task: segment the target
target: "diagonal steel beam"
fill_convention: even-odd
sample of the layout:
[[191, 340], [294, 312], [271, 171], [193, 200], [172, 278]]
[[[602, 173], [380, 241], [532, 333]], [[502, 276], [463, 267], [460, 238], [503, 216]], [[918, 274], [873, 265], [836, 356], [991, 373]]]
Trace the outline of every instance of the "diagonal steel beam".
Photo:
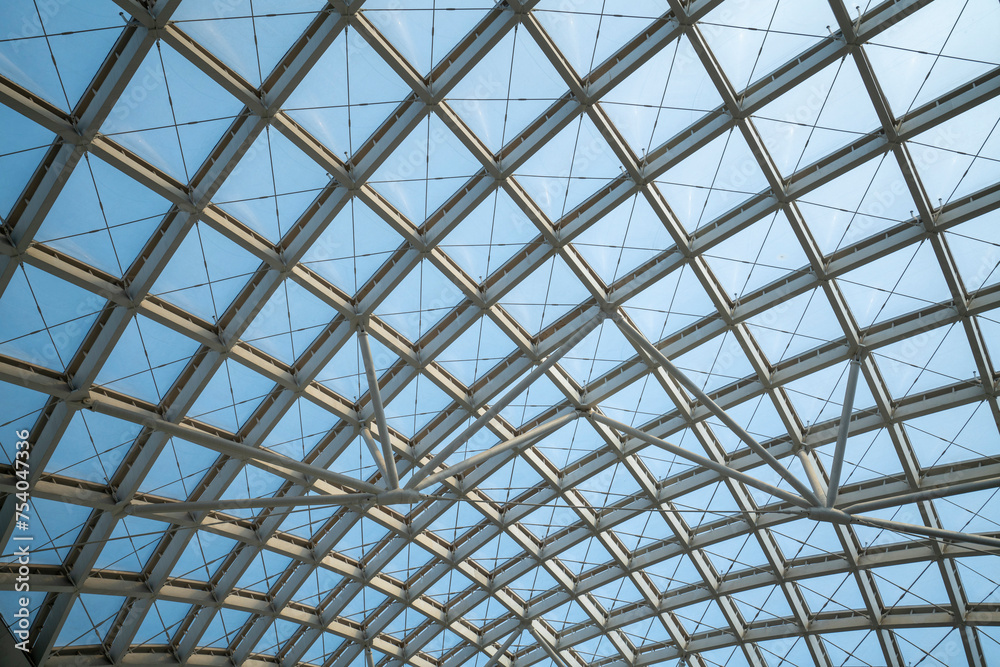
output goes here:
[[797, 506], [805, 508], [810, 508], [810, 501], [783, 490], [723, 464], [699, 455], [684, 448], [665, 441], [638, 429], [627, 425], [597, 412], [591, 412], [589, 418], [632, 437], [642, 440], [671, 453], [715, 472], [725, 477], [744, 483]]
[[486, 450], [424, 478], [412, 487], [419, 491], [427, 488], [446, 479], [456, 476], [467, 470], [475, 467], [496, 456], [518, 448], [530, 442], [546, 436], [583, 415], [578, 411], [574, 411], [552, 419], [532, 429], [509, 440], [500, 443]]
[[[147, 427], [171, 435], [183, 438], [224, 455], [239, 459], [257, 467], [262, 467], [273, 473], [283, 470], [303, 476], [306, 480], [311, 479], [321, 480], [356, 492], [377, 494], [383, 490], [372, 484], [257, 447], [235, 442], [193, 427], [168, 421], [124, 402], [93, 394], [89, 399], [83, 399], [78, 405], [93, 411]], [[294, 481], [304, 481], [293, 474]]]
[[418, 492], [402, 489], [397, 489], [378, 493], [349, 493], [334, 495], [285, 496], [266, 498], [232, 499], [162, 503], [130, 503], [122, 509], [125, 514], [139, 516], [152, 516], [164, 514], [241, 509], [261, 509], [281, 507], [332, 506], [348, 506], [414, 504], [422, 501], [424, 497]]
[[367, 333], [362, 325], [358, 327], [358, 340], [363, 360], [379, 437], [382, 447], [382, 455], [383, 463], [387, 477], [387, 483], [390, 489], [399, 489], [399, 479], [384, 409]]
[[[483, 667], [495, 667], [516, 639], [524, 632], [520, 626], [514, 631], [508, 637], [496, 650]], [[485, 653], [485, 646], [483, 650]]]
[[855, 503], [839, 508], [850, 514], [855, 514], [874, 511], [929, 500], [996, 488], [1000, 487], [1000, 479], [994, 478], [989, 478], [981, 480], [934, 488], [923, 489], [912, 492], [895, 495], [880, 499]]
[[766, 449], [759, 444], [749, 433], [738, 424], [699, 387], [673, 364], [661, 351], [620, 316], [615, 321], [625, 336], [653, 357], [655, 361], [675, 379], [686, 388], [713, 414], [796, 490], [804, 497], [817, 505], [821, 504], [814, 492], [805, 484], [799, 480]]
[[823, 507], [817, 507], [805, 510], [806, 515], [815, 520], [838, 524], [864, 525], [881, 528], [895, 532], [915, 534], [949, 542], [976, 544], [1000, 550], [1000, 538], [984, 535], [949, 530], [855, 514], [850, 514], [842, 510]]
[[388, 471], [386, 467], [385, 460], [379, 447], [379, 444], [375, 442], [370, 430], [366, 425], [361, 428], [361, 435], [383, 479], [388, 481], [389, 477]]
[[834, 507], [839, 493], [841, 475], [846, 448], [846, 442], [850, 428], [850, 420], [853, 408], [859, 373], [861, 364], [859, 359], [851, 359], [843, 407], [830, 475], [825, 506], [830, 508]]
[[428, 476], [476, 433], [493, 419], [505, 407], [551, 368], [570, 350], [606, 319], [605, 313], [601, 312], [575, 331], [563, 345], [553, 352], [540, 364], [512, 387], [485, 412], [447, 445], [437, 452], [429, 462], [414, 472], [407, 484], [407, 488], [417, 488], [421, 481]]

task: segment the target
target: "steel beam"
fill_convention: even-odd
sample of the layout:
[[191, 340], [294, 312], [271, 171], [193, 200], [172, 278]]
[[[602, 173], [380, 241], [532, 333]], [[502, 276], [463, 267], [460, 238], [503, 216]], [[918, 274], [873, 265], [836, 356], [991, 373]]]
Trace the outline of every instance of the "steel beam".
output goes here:
[[580, 417], [582, 413], [574, 411], [557, 417], [511, 439], [500, 443], [486, 450], [445, 468], [420, 480], [413, 488], [418, 491], [428, 488], [447, 479], [458, 475], [485, 462], [498, 455], [516, 450], [540, 438], [545, 437]]
[[534, 368], [531, 372], [510, 388], [481, 415], [447, 445], [437, 451], [430, 461], [414, 472], [407, 484], [406, 488], [417, 488], [423, 479], [427, 477], [476, 433], [501, 412], [511, 401], [522, 393], [550, 369], [571, 349], [605, 320], [604, 313], [599, 313], [596, 317], [592, 318], [577, 329], [561, 347], [549, 354], [544, 361]]
[[805, 514], [816, 520], [839, 524], [864, 525], [888, 530], [899, 533], [914, 534], [948, 542], [974, 544], [988, 547], [992, 549], [1000, 549], [1000, 537], [994, 537], [983, 535], [949, 530], [855, 514], [850, 514], [842, 510], [823, 507], [807, 509]]
[[846, 448], [846, 442], [849, 434], [851, 417], [853, 411], [854, 401], [861, 364], [859, 359], [852, 359], [849, 366], [849, 372], [840, 423], [834, 453], [825, 506], [831, 508], [835, 506], [840, 488], [840, 480]]
[[618, 317], [616, 323], [625, 336], [654, 359], [656, 363], [687, 389], [714, 415], [719, 419], [753, 451], [804, 497], [815, 504], [821, 504], [813, 491], [793, 475], [767, 450], [762, 446], [729, 416], [727, 412], [723, 409], [682, 372], [654, 345], [650, 342], [637, 330], [623, 318]]
[[640, 430], [622, 423], [597, 412], [592, 412], [588, 418], [632, 437], [637, 438], [721, 475], [755, 488], [799, 507], [807, 508], [811, 506], [810, 501], [778, 488], [723, 464], [702, 456], [676, 445], [667, 442]]
[[874, 511], [914, 503], [985, 490], [1000, 488], [1000, 478], [989, 478], [981, 480], [931, 488], [922, 489], [908, 493], [904, 493], [875, 500], [854, 503], [838, 508], [849, 514], [855, 514]]
[[373, 361], [367, 333], [363, 327], [359, 327], [357, 336], [362, 356], [378, 433], [382, 448], [382, 459], [389, 489], [399, 489], [399, 479], [395, 461], [395, 455], [392, 448], [390, 433], [387, 424], [376, 372]]
[[268, 498], [226, 499], [165, 503], [130, 503], [123, 508], [124, 514], [142, 516], [210, 511], [220, 511], [236, 509], [261, 509], [283, 507], [293, 508], [315, 506], [349, 506], [353, 507], [369, 505], [385, 506], [401, 504], [415, 504], [426, 498], [418, 492], [401, 489], [396, 489], [377, 493], [348, 493], [336, 495], [279, 496]]

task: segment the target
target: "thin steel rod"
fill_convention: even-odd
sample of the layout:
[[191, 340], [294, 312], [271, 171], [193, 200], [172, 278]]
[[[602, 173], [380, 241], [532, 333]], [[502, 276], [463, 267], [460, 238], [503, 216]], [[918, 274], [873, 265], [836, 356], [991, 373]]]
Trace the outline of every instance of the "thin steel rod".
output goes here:
[[130, 504], [125, 506], [123, 510], [125, 514], [140, 516], [169, 513], [178, 513], [240, 509], [254, 509], [308, 506], [349, 506], [369, 504], [378, 505], [413, 504], [421, 502], [424, 498], [418, 493], [409, 490], [398, 489], [375, 494], [369, 493], [355, 493], [332, 495], [284, 496], [270, 498], [222, 499], [199, 501]]
[[[500, 659], [510, 647], [517, 638], [522, 634], [523, 630], [520, 626], [513, 632], [512, 632], [504, 642], [489, 659], [483, 667], [495, 667], [498, 663]], [[485, 653], [485, 648], [483, 650]]]
[[497, 444], [489, 449], [474, 455], [425, 478], [415, 485], [416, 490], [422, 490], [474, 467], [497, 455], [519, 447], [526, 443], [547, 435], [557, 430], [580, 416], [580, 412], [574, 411], [573, 412], [554, 418], [526, 432], [508, 440]]
[[564, 344], [554, 351], [540, 364], [511, 388], [486, 411], [448, 444], [437, 452], [429, 462], [414, 472], [406, 485], [407, 488], [416, 488], [419, 483], [436, 469], [476, 433], [488, 423], [505, 407], [545, 373], [564, 355], [599, 325], [607, 317], [601, 312], [578, 329]]
[[620, 316], [616, 321], [622, 332], [637, 345], [646, 350], [662, 368], [687, 389], [714, 415], [721, 421], [797, 491], [804, 497], [816, 505], [821, 505], [819, 499], [808, 486], [799, 480], [772, 455], [741, 427], [719, 406], [679, 369], [657, 348]]
[[860, 366], [860, 360], [852, 359], [850, 363], [849, 372], [843, 407], [833, 459], [828, 487], [826, 502], [826, 507], [834, 507], [839, 493], [840, 481], [846, 448], [846, 441], [849, 433], [851, 413], [852, 414]]
[[388, 483], [389, 476], [384, 459], [377, 443], [375, 442], [369, 429], [366, 426], [361, 428], [361, 436], [366, 445], [384, 480]]
[[1000, 487], [1000, 479], [994, 478], [973, 482], [963, 483], [941, 488], [924, 489], [908, 493], [896, 495], [877, 500], [855, 503], [842, 508], [845, 512], [853, 514], [878, 510], [926, 500], [930, 500], [955, 495], [996, 488]]
[[382, 449], [382, 454], [387, 477], [387, 483], [390, 489], [399, 488], [399, 480], [383, 405], [369, 343], [367, 332], [362, 328], [358, 329], [358, 340], [364, 363], [368, 385]]
[[758, 489], [773, 496], [803, 508], [813, 508], [814, 504], [807, 500], [790, 492], [783, 490], [730, 467], [653, 436], [640, 430], [593, 411], [589, 416], [592, 420], [599, 422], [633, 437], [640, 439], [671, 453], [722, 475]]
[[1000, 549], [1000, 539], [983, 535], [948, 530], [878, 518], [874, 517], [849, 514], [841, 510], [822, 507], [806, 510], [807, 515], [814, 519], [833, 523], [857, 525], [865, 525], [890, 530], [895, 532], [910, 533], [947, 541], [977, 544], [995, 549]]
[[301, 474], [308, 479], [320, 480], [361, 493], [378, 493], [384, 490], [372, 484], [357, 479], [260, 448], [235, 442], [190, 426], [185, 426], [146, 414], [140, 414], [133, 408], [116, 404], [99, 397], [95, 397], [83, 406], [94, 411], [144, 426], [170, 435], [179, 437], [222, 454], [244, 461], [249, 464], [273, 472], [267, 465]]

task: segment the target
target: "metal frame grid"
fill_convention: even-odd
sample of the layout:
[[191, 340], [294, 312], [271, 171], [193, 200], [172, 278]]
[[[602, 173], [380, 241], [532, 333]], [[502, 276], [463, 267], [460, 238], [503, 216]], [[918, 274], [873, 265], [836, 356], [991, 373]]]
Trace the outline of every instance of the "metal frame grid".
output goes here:
[[[917, 175], [909, 140], [1000, 94], [1000, 67], [900, 116], [893, 115], [863, 46], [931, 0], [887, 0], [853, 19], [839, 0], [829, 2], [838, 22], [829, 35], [742, 91], [732, 87], [697, 23], [722, 0], [670, 0], [665, 13], [585, 76], [579, 77], [537, 17], [533, 0], [501, 2], [425, 77], [404, 59], [366, 14], [360, 1], [331, 0], [257, 89], [170, 21], [180, 0], [117, 0], [129, 22], [72, 115], [0, 76], [0, 101], [58, 135], [6, 221], [0, 245], [0, 284], [5, 288], [23, 264], [74, 283], [107, 302], [64, 373], [8, 356], [0, 357], [0, 378], [51, 396], [33, 429], [33, 494], [94, 509], [63, 565], [37, 566], [32, 586], [50, 592], [35, 619], [31, 655], [10, 657], [10, 664], [304, 664], [322, 640], [330, 644], [317, 662], [325, 665], [384, 664], [586, 665], [713, 664], [711, 650], [734, 648], [750, 666], [788, 664], [766, 642], [803, 643], [816, 666], [836, 665], [825, 642], [832, 633], [861, 629], [875, 634], [885, 666], [907, 664], [897, 632], [909, 628], [954, 628], [962, 647], [953, 657], [977, 666], [991, 664], [977, 628], [1000, 624], [997, 603], [970, 604], [957, 563], [962, 557], [997, 553], [1000, 535], [945, 535], [933, 496], [998, 486], [1000, 463], [993, 457], [922, 468], [902, 424], [909, 418], [981, 401], [1000, 424], [996, 372], [975, 316], [1000, 306], [1000, 284], [970, 292], [964, 284], [943, 232], [1000, 206], [1000, 183], [936, 208]], [[170, 45], [245, 105], [189, 183], [181, 183], [101, 133], [102, 124], [158, 39]], [[582, 327], [606, 317], [633, 332], [621, 304], [683, 266], [690, 268], [717, 310], [652, 346], [633, 335], [634, 356], [583, 387], [555, 361], [541, 370], [564, 398], [521, 426], [488, 411], [527, 371], [571, 346]], [[34, 240], [42, 221], [86, 152], [99, 157], [171, 202], [173, 206], [121, 280]], [[338, 35], [348, 29], [361, 36], [413, 90], [348, 160], [341, 159], [282, 111], [285, 101]], [[838, 60], [857, 66], [882, 126], [793, 174], [779, 174], [750, 115]], [[536, 41], [569, 90], [494, 155], [448, 103], [449, 91], [516, 25]], [[642, 157], [635, 154], [600, 104], [607, 92], [683, 34], [689, 40], [725, 104]], [[277, 243], [269, 242], [213, 203], [213, 196], [252, 144], [268, 127], [284, 135], [332, 176], [329, 184]], [[761, 507], [739, 473], [772, 480], [760, 466], [769, 455], [809, 473], [803, 497], [836, 496], [835, 508], [913, 505], [926, 533], [867, 547], [857, 528], [838, 514], [831, 524], [842, 550], [791, 558], [771, 533], [803, 515], [777, 496]], [[912, 219], [828, 255], [819, 251], [797, 199], [876, 156], [896, 161], [916, 205]], [[483, 166], [426, 220], [408, 220], [367, 181], [428, 113], [442, 120]], [[189, 498], [211, 507], [156, 515], [170, 524], [139, 574], [94, 567], [122, 517], [160, 499], [138, 490], [172, 435], [219, 453], [217, 462]], [[678, 221], [654, 179], [734, 128], [747, 141], [769, 186], [691, 234]], [[674, 358], [723, 332], [735, 336], [755, 372], [709, 393], [723, 411], [762, 395], [774, 405], [788, 432], [754, 446], [726, 452], [704, 402], [692, 399], [657, 357]], [[217, 323], [209, 322], [149, 293], [195, 220], [208, 225], [257, 257], [261, 264]], [[557, 221], [548, 218], [512, 174], [545, 143], [581, 115], [591, 120], [622, 164], [622, 173]], [[538, 432], [444, 480], [432, 497], [385, 499], [386, 479], [442, 469], [427, 462], [474, 416], [507, 442], [557, 420], [585, 419], [603, 437], [604, 446], [561, 470], [532, 444]], [[862, 329], [856, 323], [835, 279], [890, 253], [924, 243], [931, 245], [952, 298]], [[198, 342], [199, 348], [159, 406], [95, 384], [99, 371], [137, 312]], [[346, 294], [300, 261], [331, 219], [356, 197], [406, 240], [356, 294]], [[787, 218], [810, 264], [736, 300], [726, 294], [705, 258], [712, 248], [774, 212]], [[609, 286], [588, 264], [572, 242], [607, 213], [636, 194], [646, 198], [675, 243]], [[894, 400], [871, 351], [953, 324], [963, 330], [974, 356], [978, 376]], [[479, 283], [440, 248], [443, 238], [497, 188], [513, 199], [537, 228], [537, 237]], [[42, 472], [75, 412], [92, 409], [142, 427], [109, 486]], [[248, 324], [284, 281], [294, 281], [337, 311], [337, 316], [291, 365], [240, 339]], [[285, 479], [279, 495], [365, 493], [361, 505], [338, 509], [308, 540], [280, 529], [296, 500], [244, 518], [227, 514], [218, 498], [247, 464]], [[842, 326], [815, 348], [772, 365], [756, 343], [747, 320], [818, 287]], [[417, 341], [408, 340], [373, 311], [425, 259], [461, 290], [464, 299]], [[553, 255], [562, 259], [591, 296], [536, 336], [525, 330], [498, 302]], [[185, 416], [226, 360], [247, 366], [276, 384], [236, 434]], [[788, 383], [850, 360], [876, 404], [845, 410], [845, 418], [803, 425], [786, 390]], [[838, 487], [817, 451], [850, 427], [851, 434], [887, 432], [904, 472]], [[360, 330], [399, 356], [364, 396], [353, 402], [316, 381], [318, 373]], [[441, 351], [485, 316], [518, 347], [472, 386], [465, 386], [436, 360]], [[335, 415], [339, 421], [300, 462], [258, 446], [300, 397]], [[872, 568], [914, 562], [932, 563], [943, 579], [949, 604], [886, 606]], [[630, 432], [610, 426], [595, 405], [642, 377], [659, 386], [678, 406]], [[377, 413], [419, 375], [448, 395], [451, 403], [410, 439], [386, 426]], [[83, 594], [124, 595], [128, 598], [99, 646], [55, 646], [73, 603]], [[239, 542], [208, 583], [172, 578], [169, 573], [199, 530]], [[643, 463], [640, 453], [686, 429], [698, 440], [699, 455], [734, 474], [699, 465], [659, 480]], [[799, 586], [811, 577], [847, 573], [861, 592], [862, 608], [812, 609]], [[519, 456], [544, 480], [509, 503], [497, 500], [477, 486]], [[737, 509], [694, 527], [687, 525], [677, 499], [721, 481]], [[137, 645], [135, 635], [157, 600], [191, 604], [168, 645]], [[362, 481], [329, 470], [331, 462], [362, 434], [384, 473]], [[720, 573], [708, 552], [736, 536], [757, 542], [767, 564]], [[237, 587], [241, 575], [263, 551], [292, 559], [266, 595]], [[606, 507], [594, 507], [580, 487], [613, 471], [630, 476], [641, 490]], [[786, 618], [748, 619], [733, 596], [771, 586], [793, 612]], [[626, 520], [655, 512], [672, 531], [630, 551], [613, 531]], [[389, 532], [361, 561], [336, 551], [363, 514]], [[459, 502], [474, 507], [480, 524], [449, 542], [428, 528]], [[676, 555], [690, 560], [701, 580], [662, 590], [649, 571]], [[249, 613], [227, 647], [204, 648], [205, 632], [223, 609]], [[725, 623], [691, 632], [679, 610], [707, 600], [718, 607]], [[319, 569], [337, 582], [317, 607], [294, 601], [297, 589]], [[611, 557], [579, 574], [564, 562], [570, 549], [591, 540]], [[535, 507], [562, 503], [564, 522], [540, 538], [525, 524]], [[415, 546], [430, 558], [404, 581], [383, 571], [392, 558]], [[10, 544], [14, 523], [13, 482], [2, 481], [1, 543]], [[524, 597], [511, 584], [537, 568], [556, 582], [550, 589]], [[454, 571], [473, 584], [444, 602], [428, 591]], [[359, 620], [344, 611], [365, 587], [386, 597]], [[491, 568], [471, 555], [502, 538], [511, 555]], [[625, 580], [640, 597], [602, 603], [596, 589]], [[548, 615], [568, 603], [585, 612], [586, 620], [557, 628]], [[478, 623], [470, 615], [486, 599], [503, 611]], [[16, 566], [0, 565], [0, 586], [12, 590]], [[644, 639], [624, 631], [638, 620], [652, 622]], [[404, 638], [386, 629], [411, 614]], [[257, 649], [275, 631], [281, 639], [269, 653]], [[590, 653], [594, 639], [614, 650]]]

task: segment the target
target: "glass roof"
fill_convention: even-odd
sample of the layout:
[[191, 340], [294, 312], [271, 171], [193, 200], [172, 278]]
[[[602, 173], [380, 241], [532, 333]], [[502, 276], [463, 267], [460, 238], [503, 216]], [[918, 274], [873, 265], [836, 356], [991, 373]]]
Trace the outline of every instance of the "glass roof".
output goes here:
[[0, 663], [17, 667], [144, 664], [366, 666], [503, 665], [1000, 666], [1000, 21], [994, 0], [759, 0], [419, 0], [6, 0], [0, 4], [0, 518]]

